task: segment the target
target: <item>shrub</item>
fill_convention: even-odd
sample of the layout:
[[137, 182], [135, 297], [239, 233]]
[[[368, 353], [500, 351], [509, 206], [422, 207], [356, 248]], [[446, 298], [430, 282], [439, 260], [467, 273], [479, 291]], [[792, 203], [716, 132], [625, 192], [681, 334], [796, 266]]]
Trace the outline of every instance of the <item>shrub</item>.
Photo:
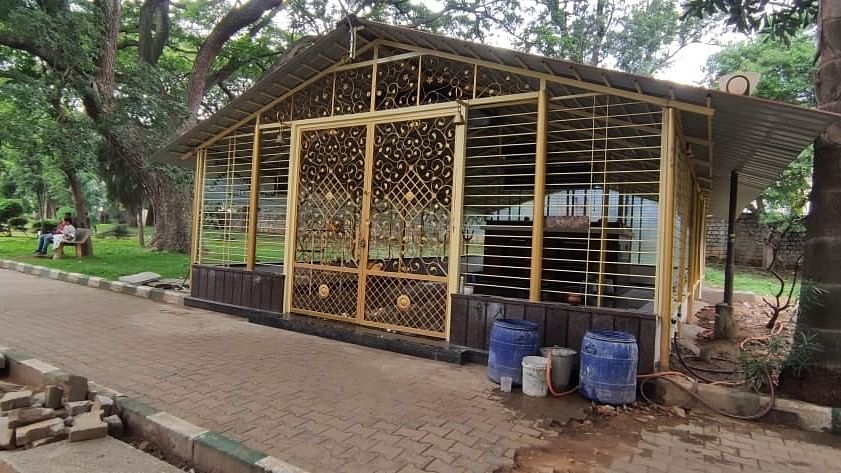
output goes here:
[[23, 214], [23, 207], [20, 201], [14, 200], [0, 200], [0, 228], [5, 228], [10, 236], [11, 234], [11, 227], [8, 223], [10, 219], [17, 217]]
[[128, 237], [132, 235], [132, 233], [129, 229], [127, 225], [123, 224], [117, 224], [110, 229], [98, 233], [100, 237], [113, 237], [118, 239]]
[[43, 233], [47, 233], [52, 232], [56, 228], [58, 224], [57, 220], [46, 219], [44, 220], [36, 221], [32, 222], [31, 227], [32, 231], [35, 232], [41, 231]]
[[17, 217], [13, 217], [9, 219], [8, 223], [11, 228], [17, 230], [21, 232], [25, 232], [27, 225], [30, 221], [25, 217], [19, 216]]

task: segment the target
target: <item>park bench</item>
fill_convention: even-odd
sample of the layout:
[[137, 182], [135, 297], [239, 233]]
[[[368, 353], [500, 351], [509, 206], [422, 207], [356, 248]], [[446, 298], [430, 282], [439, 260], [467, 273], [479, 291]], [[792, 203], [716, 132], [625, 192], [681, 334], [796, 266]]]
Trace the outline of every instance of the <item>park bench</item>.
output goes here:
[[85, 228], [80, 228], [76, 230], [75, 240], [71, 241], [62, 241], [54, 250], [53, 259], [57, 260], [62, 258], [64, 254], [64, 246], [71, 246], [75, 247], [76, 258], [82, 258], [82, 245], [84, 245], [91, 236], [91, 229]]

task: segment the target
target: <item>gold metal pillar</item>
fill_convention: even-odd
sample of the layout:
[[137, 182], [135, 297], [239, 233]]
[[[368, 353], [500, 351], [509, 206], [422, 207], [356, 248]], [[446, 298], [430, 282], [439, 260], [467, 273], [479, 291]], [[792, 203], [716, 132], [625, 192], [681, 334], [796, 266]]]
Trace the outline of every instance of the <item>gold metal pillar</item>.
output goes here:
[[529, 300], [536, 302], [541, 300], [541, 286], [543, 263], [543, 255], [545, 220], [545, 195], [547, 163], [548, 99], [545, 79], [541, 79], [537, 103], [539, 107], [537, 111], [535, 177], [534, 184], [533, 217], [529, 296]]
[[674, 244], [675, 180], [676, 151], [675, 140], [675, 110], [671, 108], [664, 108], [662, 120], [658, 230], [658, 244], [656, 278], [656, 289], [655, 293], [657, 312], [660, 319], [659, 354], [659, 370], [664, 371], [669, 369], [671, 329], [673, 258]]
[[260, 138], [261, 134], [260, 125], [260, 118], [258, 114], [255, 123], [254, 130], [252, 154], [249, 211], [248, 215], [247, 230], [246, 267], [247, 271], [253, 271], [255, 267], [258, 223], [259, 213], [258, 204], [259, 206], [260, 162]]
[[295, 241], [297, 233], [298, 177], [298, 169], [300, 157], [297, 145], [299, 138], [299, 129], [293, 124], [290, 131], [289, 169], [287, 191], [286, 233], [284, 243], [284, 261], [283, 270], [285, 278], [283, 305], [283, 313], [291, 312], [294, 283]]
[[191, 264], [200, 264], [201, 259], [202, 233], [202, 221], [204, 189], [204, 180], [206, 160], [206, 148], [199, 148], [196, 152], [196, 166], [194, 178], [194, 196], [192, 212], [192, 219]]
[[452, 303], [451, 295], [459, 292], [460, 288], [461, 255], [462, 243], [463, 213], [465, 170], [465, 160], [467, 123], [469, 111], [465, 104], [459, 104], [459, 114], [462, 118], [462, 123], [457, 126], [454, 147], [453, 182], [453, 190], [448, 260], [448, 291], [446, 312], [445, 329], [446, 341], [450, 340], [450, 330]]

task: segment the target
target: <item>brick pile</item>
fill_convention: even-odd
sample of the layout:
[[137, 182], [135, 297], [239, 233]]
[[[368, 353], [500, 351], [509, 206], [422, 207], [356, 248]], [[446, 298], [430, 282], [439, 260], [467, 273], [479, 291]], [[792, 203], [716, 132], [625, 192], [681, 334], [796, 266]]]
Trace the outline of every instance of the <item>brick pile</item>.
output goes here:
[[6, 383], [0, 385], [0, 425], [0, 450], [29, 449], [60, 441], [76, 442], [104, 437], [110, 434], [116, 437], [122, 436], [123, 426], [121, 419], [114, 413], [114, 400], [89, 389], [87, 378], [71, 375], [60, 385], [47, 385], [42, 392]]

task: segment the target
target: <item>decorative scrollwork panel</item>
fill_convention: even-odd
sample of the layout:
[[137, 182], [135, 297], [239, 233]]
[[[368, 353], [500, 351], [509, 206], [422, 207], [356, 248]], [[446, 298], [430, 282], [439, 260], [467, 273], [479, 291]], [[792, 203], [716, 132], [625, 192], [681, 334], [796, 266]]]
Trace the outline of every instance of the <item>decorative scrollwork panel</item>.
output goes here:
[[292, 120], [298, 120], [331, 116], [333, 101], [333, 88], [334, 74], [329, 74], [305, 87], [293, 95], [291, 112]]
[[387, 62], [378, 65], [376, 91], [376, 110], [386, 110], [417, 105], [418, 83], [418, 58], [409, 58], [409, 59]]
[[376, 124], [375, 135], [369, 245], [369, 259], [380, 271], [440, 276], [446, 275], [453, 182], [455, 125], [451, 116], [438, 118]]
[[484, 67], [478, 67], [476, 98], [493, 97], [521, 93], [534, 92], [539, 90], [539, 80], [532, 77], [524, 76], [501, 70]]
[[335, 80], [335, 93], [333, 109], [334, 115], [340, 115], [369, 112], [371, 104], [371, 96], [372, 66], [361, 67], [361, 68], [341, 70], [336, 73]]
[[422, 58], [421, 79], [421, 104], [430, 104], [462, 100], [473, 99], [475, 65], [451, 60], [425, 54]]
[[295, 261], [325, 266], [358, 267], [359, 230], [362, 210], [363, 188], [367, 126], [351, 126], [347, 127], [308, 131], [301, 133], [296, 246]]

